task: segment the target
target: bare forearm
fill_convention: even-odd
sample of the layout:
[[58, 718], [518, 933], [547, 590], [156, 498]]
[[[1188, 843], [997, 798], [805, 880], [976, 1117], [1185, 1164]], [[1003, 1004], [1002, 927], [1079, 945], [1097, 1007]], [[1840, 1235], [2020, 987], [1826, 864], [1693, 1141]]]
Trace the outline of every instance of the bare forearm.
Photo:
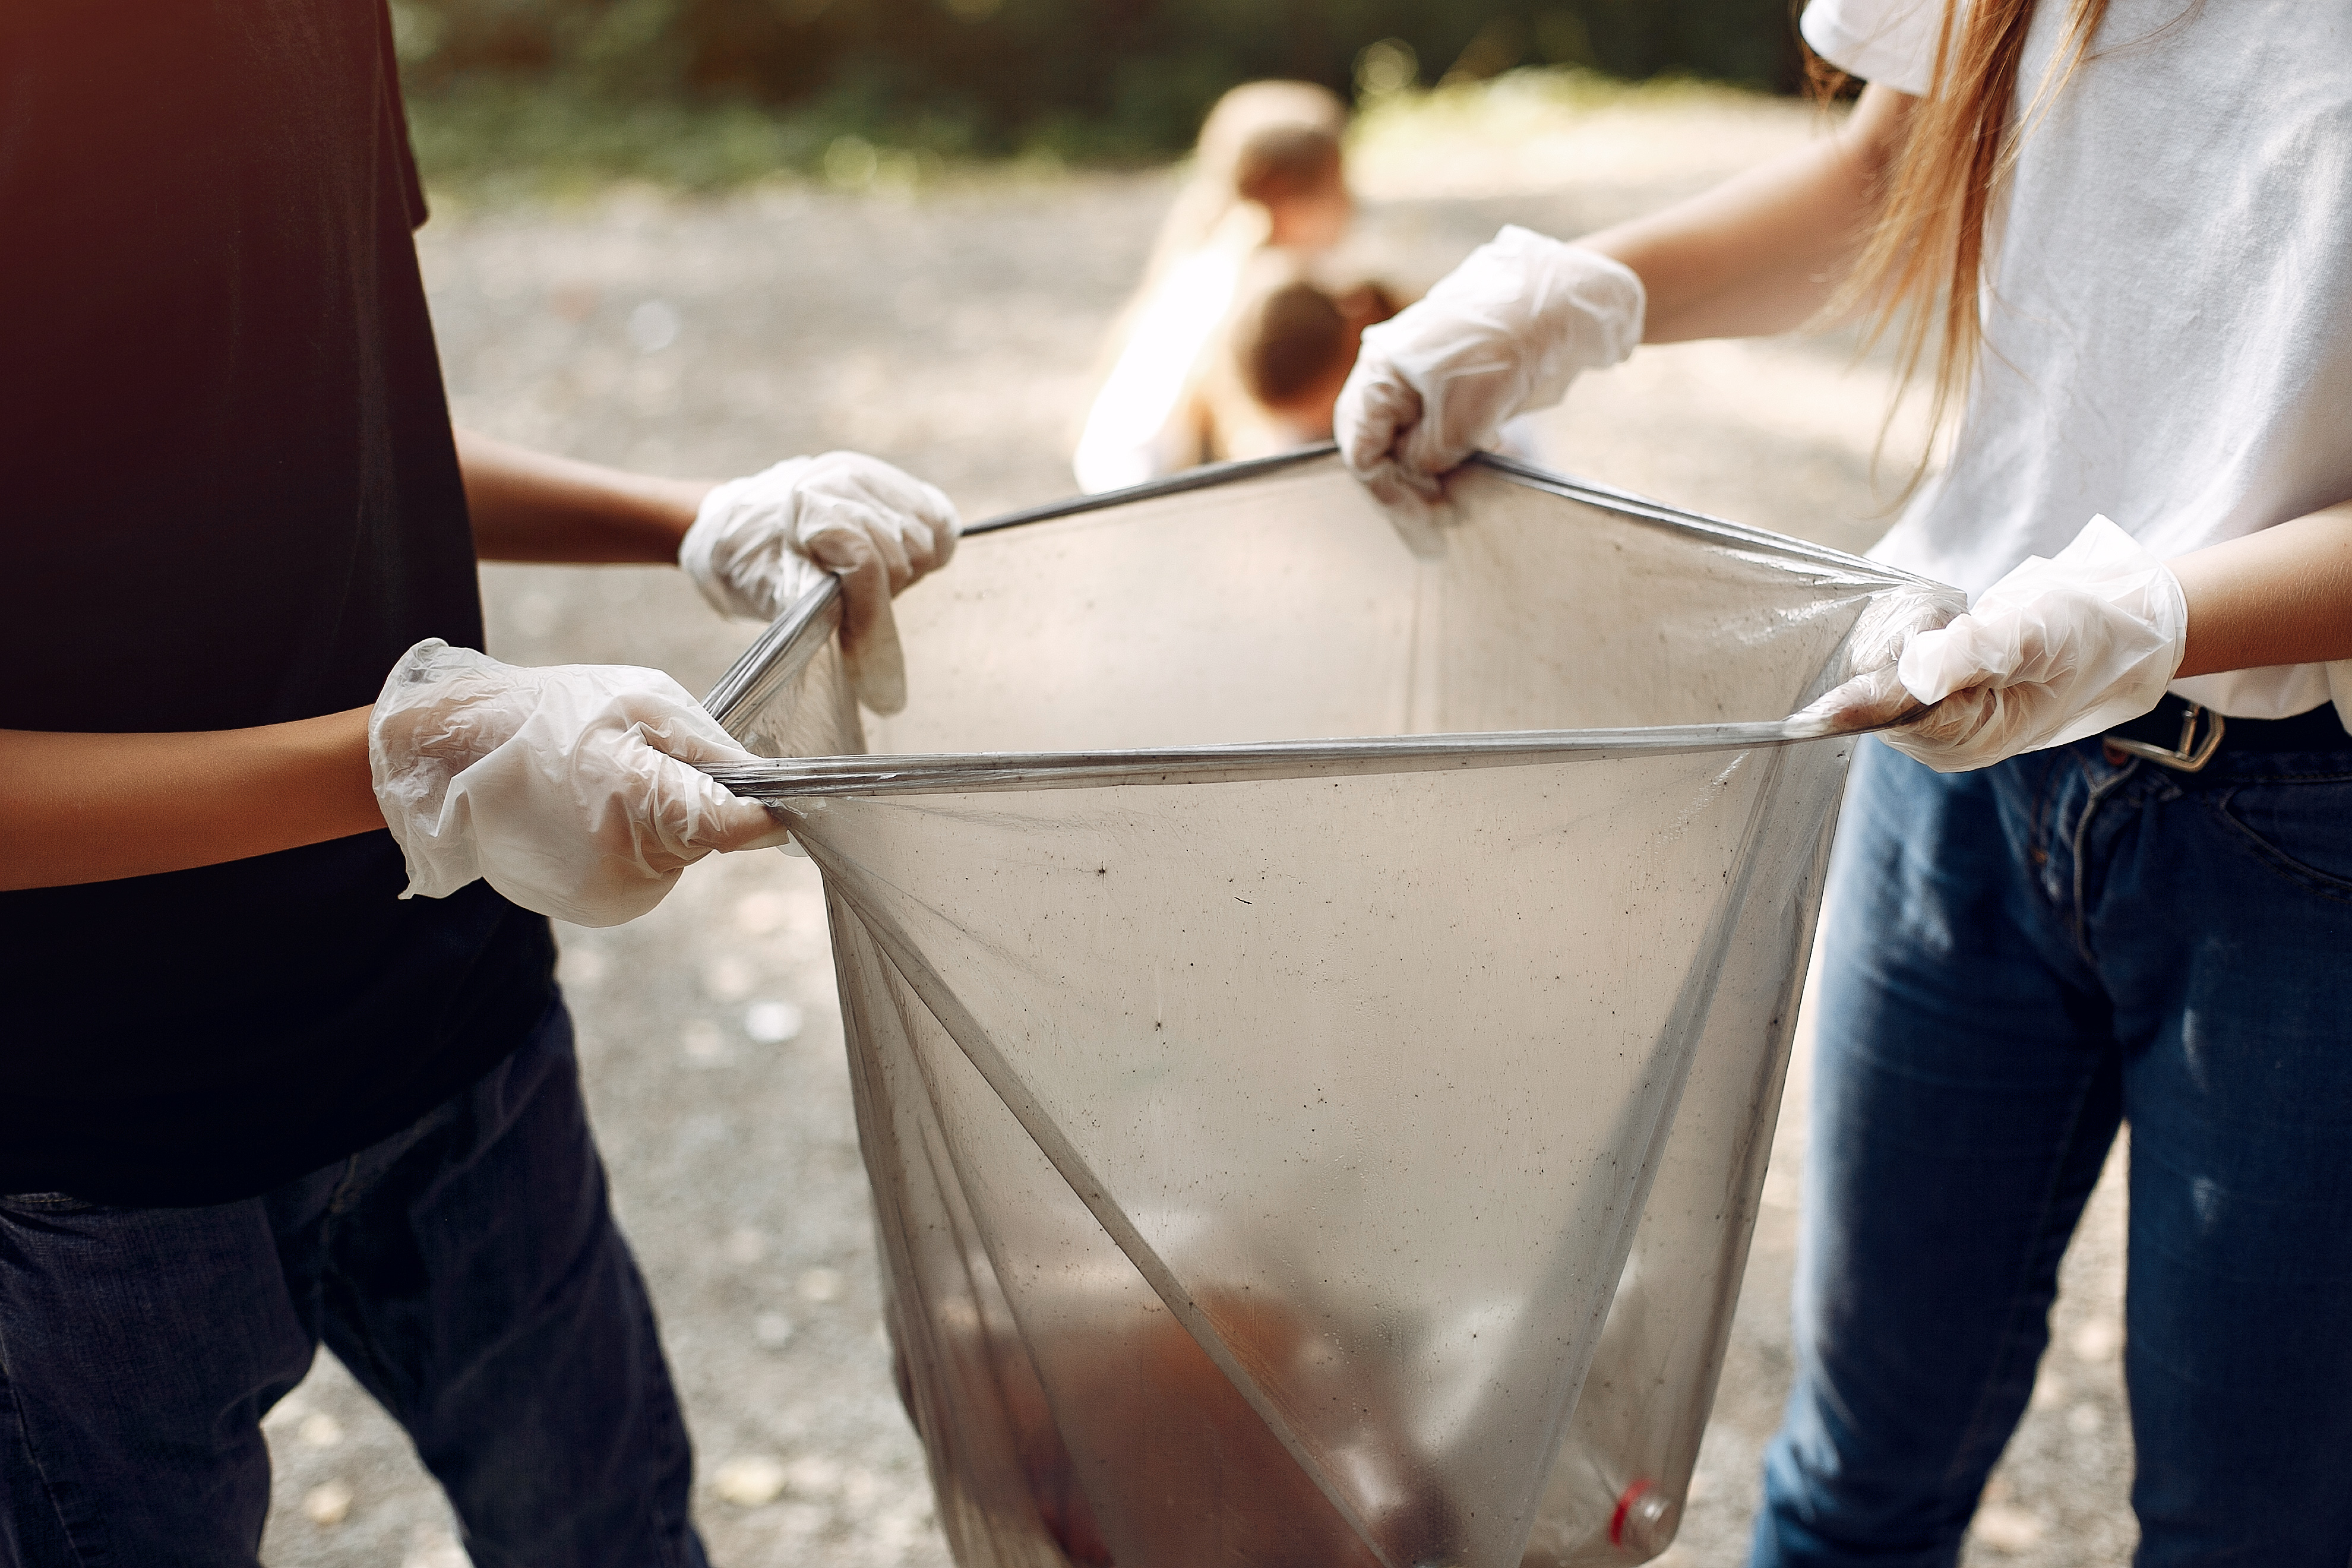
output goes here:
[[478, 554], [486, 561], [668, 563], [676, 561], [679, 544], [711, 483], [638, 475], [544, 454], [461, 430], [457, 438]]
[[2189, 614], [2186, 653], [2178, 675], [2183, 678], [2227, 670], [2352, 658], [2352, 500], [2168, 562], [2183, 589]]
[[0, 889], [14, 889], [110, 880], [226, 862], [376, 829], [384, 826], [373, 794], [367, 750], [367, 707], [295, 722], [223, 731], [130, 734], [0, 731]]
[[1706, 337], [1761, 335], [1794, 330], [1816, 315], [1843, 280], [1879, 205], [1882, 176], [1917, 100], [1890, 89], [1870, 87], [1835, 133], [1654, 214], [1604, 229], [1578, 242], [1622, 262], [1642, 278], [1648, 299], [1644, 342], [1660, 342]]

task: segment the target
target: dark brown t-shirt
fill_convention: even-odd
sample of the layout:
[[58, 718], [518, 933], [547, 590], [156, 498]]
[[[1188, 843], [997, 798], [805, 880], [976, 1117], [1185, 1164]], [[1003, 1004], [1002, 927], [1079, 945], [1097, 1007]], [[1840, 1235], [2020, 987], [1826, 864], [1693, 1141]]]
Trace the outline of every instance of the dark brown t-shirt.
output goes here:
[[[372, 702], [397, 655], [427, 635], [479, 647], [481, 626], [471, 535], [411, 229], [424, 218], [383, 0], [67, 0], [0, 8], [0, 296], [9, 412], [0, 422], [0, 728], [114, 732], [233, 728], [300, 719]], [[445, 900], [401, 900], [403, 861], [388, 834], [377, 833], [218, 867], [109, 883], [0, 894], [0, 1192], [62, 1190], [99, 1201], [187, 1205], [247, 1196], [385, 1136], [470, 1082], [515, 1046], [550, 1002], [553, 948], [548, 927], [478, 883]], [[144, 780], [167, 811], [172, 780]]]

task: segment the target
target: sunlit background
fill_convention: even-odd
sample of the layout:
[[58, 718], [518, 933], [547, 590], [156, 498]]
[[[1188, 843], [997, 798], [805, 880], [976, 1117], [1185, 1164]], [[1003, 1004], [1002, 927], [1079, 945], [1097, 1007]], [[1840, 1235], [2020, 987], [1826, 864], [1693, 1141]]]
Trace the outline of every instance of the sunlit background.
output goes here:
[[394, 0], [394, 30], [423, 150], [440, 171], [494, 171], [519, 148], [549, 165], [632, 170], [706, 185], [789, 169], [856, 176], [867, 163], [1016, 157], [1078, 162], [1164, 158], [1183, 151], [1214, 98], [1238, 81], [1283, 76], [1381, 96], [1420, 86], [1487, 79], [1518, 68], [1585, 68], [1629, 80], [1677, 72], [1783, 92], [1802, 78], [1787, 0], [1592, 0], [1526, 5], [1483, 0]]
[[[1356, 105], [1349, 163], [1367, 238], [1401, 287], [1423, 289], [1506, 221], [1566, 237], [1656, 205], [1824, 132], [1839, 110], [1805, 101], [1787, 0], [1599, 0], [1537, 5], [1406, 0], [400, 0], [393, 8], [415, 139], [436, 215], [419, 237], [454, 411], [461, 423], [579, 458], [711, 479], [835, 446], [873, 451], [944, 486], [971, 517], [1060, 496], [1113, 320], [1135, 287], [1202, 111], [1227, 87], [1273, 74], [1321, 81]], [[698, 1520], [723, 1568], [941, 1568], [921, 1454], [891, 1388], [822, 908], [807, 863], [764, 853], [703, 864], [654, 916], [614, 931], [561, 930], [588, 1086], [623, 1218], [653, 1284], [699, 1454]], [[1858, 550], [1880, 531], [1919, 434], [1898, 419], [1874, 479], [1889, 381], [1833, 332], [1656, 350], [1582, 384], [1539, 431], [1553, 463], [1691, 507]], [[2117, 1369], [2121, 1202], [2110, 1172], [2067, 1265], [2054, 1350], [1968, 1549], [1973, 1567], [2100, 1568], [2129, 1560], [2128, 1447]], [[278, 1568], [456, 1568], [464, 1563], [441, 1501], [397, 1431], [328, 1359], [270, 1420], [278, 1497], [265, 1554]], [[1788, 1381], [1787, 1296], [1804, 1138], [1801, 1053], [1720, 1397], [1674, 1566], [1740, 1563], [1766, 1439]], [[516, 661], [657, 664], [700, 690], [746, 641], [667, 570], [488, 568], [492, 652]]]

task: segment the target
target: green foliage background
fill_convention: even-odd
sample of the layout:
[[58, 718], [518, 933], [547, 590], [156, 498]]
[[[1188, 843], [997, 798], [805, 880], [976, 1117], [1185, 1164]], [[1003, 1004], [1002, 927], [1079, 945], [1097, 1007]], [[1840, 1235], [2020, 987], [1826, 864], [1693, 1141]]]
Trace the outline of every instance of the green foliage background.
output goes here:
[[1790, 91], [1801, 78], [1790, 0], [395, 0], [394, 10], [406, 82], [434, 127], [453, 139], [562, 137], [566, 121], [610, 124], [614, 111], [637, 114], [640, 131], [656, 132], [665, 114], [735, 112], [745, 155], [798, 163], [842, 134], [950, 157], [1033, 153], [1087, 158], [1154, 157], [1185, 148], [1213, 98], [1234, 83], [1266, 76], [1304, 77], [1351, 93], [1366, 47], [1389, 40], [1428, 86], [1448, 76], [1483, 78], [1522, 65], [1579, 66], [1630, 79], [1678, 72]]

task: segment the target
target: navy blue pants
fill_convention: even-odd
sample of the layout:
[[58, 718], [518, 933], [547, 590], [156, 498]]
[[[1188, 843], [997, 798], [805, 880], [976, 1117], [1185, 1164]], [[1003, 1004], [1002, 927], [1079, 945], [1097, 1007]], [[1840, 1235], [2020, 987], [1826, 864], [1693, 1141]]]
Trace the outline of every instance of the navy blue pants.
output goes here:
[[2343, 1568], [2352, 1557], [2352, 752], [2221, 755], [2196, 776], [2108, 758], [2096, 740], [1941, 776], [1873, 742], [1861, 748], [1832, 879], [1796, 1295], [1797, 1384], [1768, 1461], [1753, 1561], [1760, 1568], [1948, 1568], [1994, 1462], [2029, 1401], [2062, 1256], [2121, 1121], [2131, 1124], [2126, 1358], [2142, 1567]]
[[252, 1200], [195, 1209], [123, 1208], [42, 1194], [0, 1198], [0, 1563], [14, 1568], [255, 1568], [268, 1504], [269, 1464], [259, 1420], [306, 1373], [321, 1339], [405, 1429], [452, 1501], [476, 1568], [704, 1568], [703, 1552], [688, 1518], [691, 1456], [645, 1287], [614, 1219], [581, 1097], [568, 1014], [556, 999], [527, 1044], [482, 1079], [394, 1137]]

